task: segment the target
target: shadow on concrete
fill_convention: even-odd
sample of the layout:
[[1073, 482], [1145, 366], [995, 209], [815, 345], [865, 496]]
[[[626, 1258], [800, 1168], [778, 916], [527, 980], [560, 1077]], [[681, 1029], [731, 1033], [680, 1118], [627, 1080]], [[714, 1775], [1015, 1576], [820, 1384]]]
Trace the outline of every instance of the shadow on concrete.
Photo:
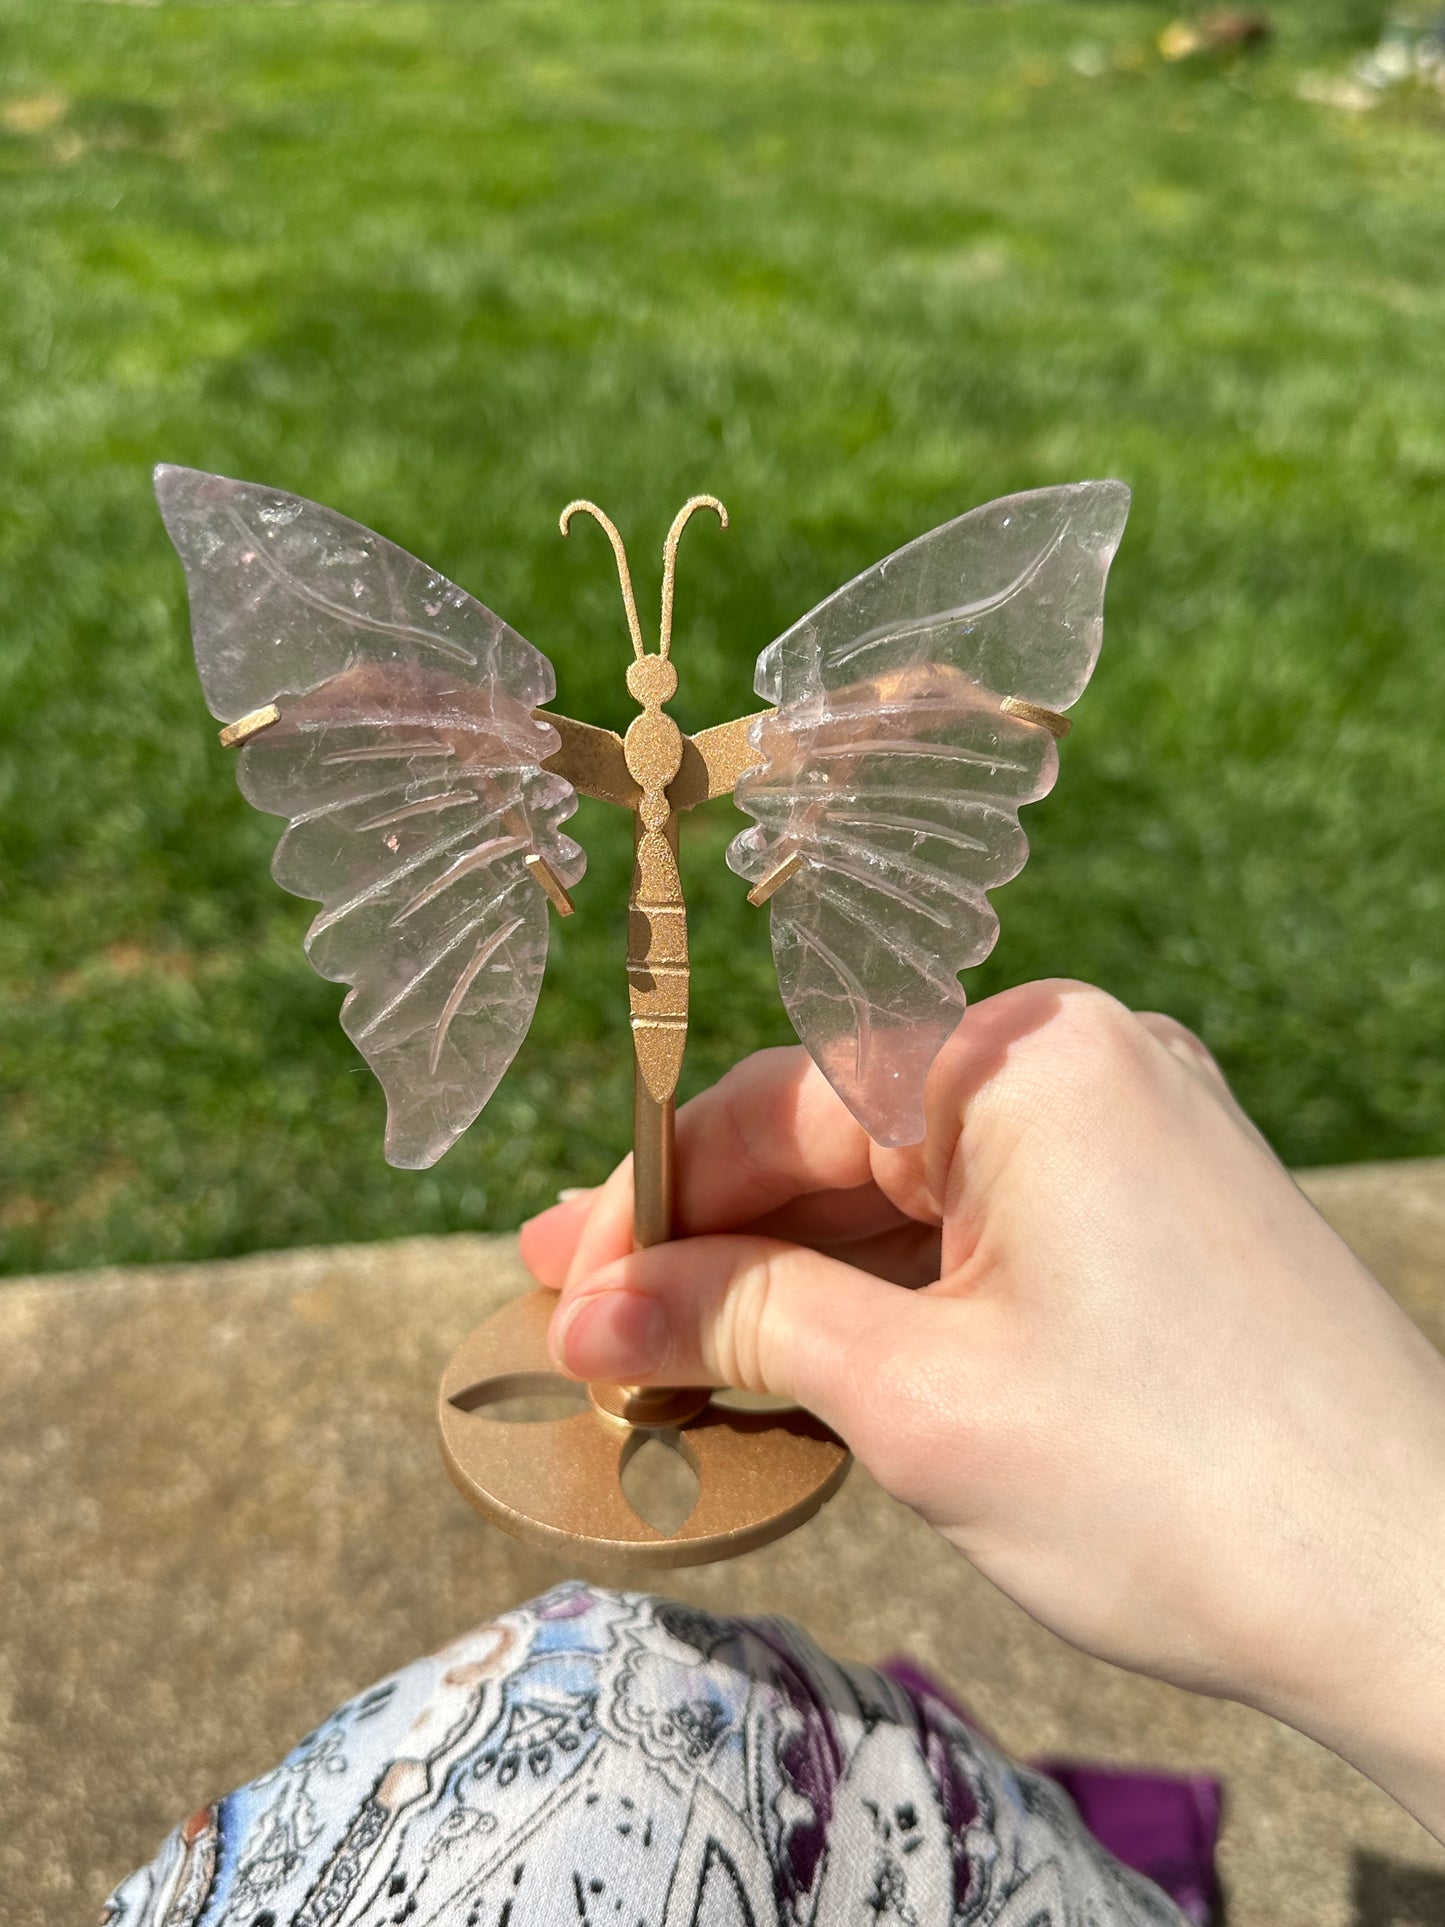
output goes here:
[[1445, 1920], [1445, 1874], [1429, 1868], [1413, 1866], [1361, 1850], [1352, 1859], [1352, 1927], [1439, 1927]]

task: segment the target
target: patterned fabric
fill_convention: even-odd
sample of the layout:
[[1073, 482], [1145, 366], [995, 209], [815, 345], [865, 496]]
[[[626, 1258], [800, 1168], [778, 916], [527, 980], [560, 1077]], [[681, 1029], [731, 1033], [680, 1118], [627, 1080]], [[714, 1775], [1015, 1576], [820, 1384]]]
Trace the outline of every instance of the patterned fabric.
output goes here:
[[[1064, 1789], [1088, 1832], [1116, 1859], [1146, 1876], [1170, 1897], [1192, 1927], [1218, 1927], [1223, 1919], [1223, 1895], [1215, 1862], [1225, 1806], [1223, 1784], [1213, 1775], [1099, 1765], [1059, 1759], [1042, 1759], [1033, 1765]], [[977, 1724], [941, 1684], [910, 1658], [895, 1655], [878, 1668], [918, 1700], [935, 1698], [971, 1727]]]
[[1094, 1844], [1058, 1786], [1008, 1761], [942, 1703], [862, 1666], [833, 1662], [787, 1621], [719, 1619], [665, 1600], [567, 1585], [483, 1627], [351, 1700], [302, 1742], [276, 1770], [192, 1817], [108, 1902], [102, 1927], [532, 1927], [964, 1927], [1179, 1927], [1184, 1918], [1159, 1891]]

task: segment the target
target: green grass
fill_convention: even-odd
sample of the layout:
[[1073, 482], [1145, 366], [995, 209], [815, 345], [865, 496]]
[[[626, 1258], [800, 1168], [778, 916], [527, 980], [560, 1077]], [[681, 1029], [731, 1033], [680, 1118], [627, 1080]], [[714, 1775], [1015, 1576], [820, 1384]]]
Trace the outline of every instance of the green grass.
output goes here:
[[[181, 576], [149, 496], [149, 467], [162, 458], [280, 484], [337, 506], [414, 549], [494, 606], [555, 659], [563, 709], [623, 724], [626, 647], [608, 556], [595, 530], [560, 543], [555, 513], [575, 493], [596, 495], [627, 530], [650, 612], [661, 532], [686, 492], [721, 493], [734, 527], [689, 535], [678, 587], [679, 720], [694, 728], [747, 709], [757, 649], [821, 595], [899, 542], [996, 493], [1087, 475], [1123, 475], [1137, 504], [1110, 586], [1108, 640], [1051, 799], [1028, 814], [1033, 862], [998, 898], [1004, 935], [971, 994], [1047, 972], [1079, 975], [1199, 1027], [1281, 1152], [1300, 1163], [1445, 1151], [1445, 279], [1445, 113], [1416, 98], [1354, 116], [1298, 98], [1302, 74], [1345, 72], [1377, 8], [1280, 4], [1275, 45], [1239, 64], [1162, 63], [1153, 47], [1170, 7], [677, 0], [131, 8], [0, 3], [0, 1225], [10, 1270], [515, 1223], [565, 1184], [595, 1180], [626, 1144], [629, 1070], [622, 975], [625, 823], [595, 804], [577, 819], [592, 865], [554, 950], [534, 1032], [480, 1124], [431, 1174], [392, 1173], [381, 1162], [382, 1095], [335, 1023], [341, 990], [310, 975], [299, 946], [311, 909], [277, 891], [266, 870], [277, 826], [241, 804], [190, 666]], [[695, 971], [689, 1089], [753, 1046], [787, 1038], [760, 918], [721, 861], [737, 816], [719, 804], [686, 825]]]

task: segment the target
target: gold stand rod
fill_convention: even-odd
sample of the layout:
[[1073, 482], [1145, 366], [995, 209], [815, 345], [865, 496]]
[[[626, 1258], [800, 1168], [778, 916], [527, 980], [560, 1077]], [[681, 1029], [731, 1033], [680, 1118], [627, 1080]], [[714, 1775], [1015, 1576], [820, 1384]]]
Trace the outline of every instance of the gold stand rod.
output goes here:
[[[667, 1242], [672, 1236], [675, 1188], [675, 1102], [671, 1097], [659, 1101], [649, 1092], [640, 1064], [634, 1079], [634, 1246], [643, 1248]], [[602, 1383], [588, 1386], [594, 1407], [637, 1428], [669, 1428], [686, 1422], [706, 1410], [711, 1392], [705, 1387], [655, 1387]]]
[[[675, 1103], [671, 1097], [660, 1101], [648, 1090], [640, 1062], [634, 1085], [634, 1247], [643, 1248], [668, 1242], [672, 1232], [675, 1188]], [[711, 1394], [707, 1387], [638, 1386], [622, 1383], [602, 1382], [589, 1384], [588, 1391], [595, 1409], [634, 1427], [660, 1429], [685, 1424], [707, 1409]]]
[[671, 1098], [659, 1103], [648, 1090], [639, 1067], [634, 1078], [634, 1244], [640, 1249], [668, 1242], [672, 1236], [675, 1192], [675, 1102]]

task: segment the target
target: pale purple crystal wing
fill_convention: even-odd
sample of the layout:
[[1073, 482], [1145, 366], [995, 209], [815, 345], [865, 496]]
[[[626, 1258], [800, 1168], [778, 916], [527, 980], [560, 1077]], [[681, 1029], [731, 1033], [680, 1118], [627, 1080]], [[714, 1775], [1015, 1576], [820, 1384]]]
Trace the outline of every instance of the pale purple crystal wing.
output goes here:
[[796, 851], [803, 864], [770, 898], [772, 939], [781, 992], [793, 1025], [823, 1073], [873, 1139], [888, 1146], [917, 1142], [924, 1131], [923, 1091], [927, 1073], [966, 1005], [956, 973], [988, 956], [999, 928], [986, 892], [1018, 874], [1028, 854], [1017, 811], [1047, 793], [1057, 776], [1057, 746], [1048, 731], [1003, 709], [1008, 696], [1062, 712], [1085, 688], [1101, 643], [1104, 582], [1128, 512], [1129, 490], [1108, 480], [1035, 491], [988, 504], [922, 537], [855, 578], [762, 652], [755, 688], [776, 710], [753, 728], [760, 765], [739, 780], [734, 800], [755, 821], [728, 849], [729, 866], [755, 884]]
[[240, 751], [239, 785], [256, 808], [288, 818], [272, 868], [283, 888], [321, 903], [305, 945], [320, 974], [351, 985], [341, 1020], [387, 1092], [387, 1160], [406, 1169], [431, 1166], [476, 1117], [508, 1067], [529, 1027], [547, 957], [548, 904], [524, 864], [534, 851], [570, 886], [581, 879], [586, 858], [559, 827], [577, 808], [573, 786], [540, 766], [561, 744], [555, 728], [531, 715], [555, 690], [548, 660], [490, 611], [395, 545], [330, 510], [280, 491], [169, 466], [156, 473], [161, 512], [187, 571], [197, 663], [210, 709], [225, 722], [275, 702], [281, 716]]

